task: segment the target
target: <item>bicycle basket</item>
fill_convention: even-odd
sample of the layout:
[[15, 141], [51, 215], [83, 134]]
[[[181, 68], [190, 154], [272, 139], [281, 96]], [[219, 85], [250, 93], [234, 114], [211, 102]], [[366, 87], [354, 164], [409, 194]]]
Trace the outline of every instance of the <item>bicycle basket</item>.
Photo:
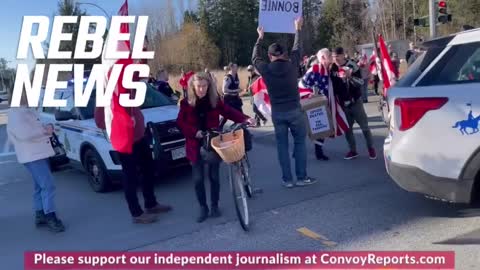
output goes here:
[[233, 163], [239, 161], [243, 158], [245, 154], [244, 132], [241, 128], [240, 130], [218, 136], [212, 139], [211, 145], [219, 155], [225, 163]]

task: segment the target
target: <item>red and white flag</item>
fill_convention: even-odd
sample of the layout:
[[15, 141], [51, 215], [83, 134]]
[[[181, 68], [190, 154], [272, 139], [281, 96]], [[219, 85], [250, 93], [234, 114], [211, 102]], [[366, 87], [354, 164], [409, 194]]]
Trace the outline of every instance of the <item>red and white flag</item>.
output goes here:
[[254, 103], [260, 112], [266, 117], [271, 118], [271, 105], [269, 96], [267, 91], [267, 87], [262, 77], [259, 77], [253, 82], [251, 86], [254, 102]]
[[370, 55], [369, 64], [369, 69], [371, 74], [378, 75], [381, 68], [380, 67], [380, 60], [377, 55], [376, 52], [376, 50], [373, 50], [371, 57]]
[[395, 84], [396, 80], [396, 76], [394, 71], [394, 67], [389, 54], [384, 40], [382, 36], [380, 35], [379, 34], [380, 55], [382, 68], [381, 68], [383, 80], [384, 84], [383, 95], [386, 96], [388, 89], [392, 87]]
[[[134, 121], [128, 112], [129, 108], [125, 108], [119, 104], [120, 94], [129, 93], [131, 92], [123, 86], [123, 77], [126, 66], [134, 63], [133, 59], [129, 57], [126, 59], [106, 59], [103, 57], [102, 61], [104, 65], [109, 66], [106, 70], [106, 84], [107, 86], [114, 64], [123, 65], [121, 72], [111, 99], [110, 107], [104, 107], [106, 130], [111, 142], [113, 149], [121, 153], [132, 153], [132, 151], [134, 140]], [[119, 41], [117, 47], [117, 51], [126, 51], [130, 52], [130, 41], [126, 40], [127, 41]], [[128, 0], [125, 0], [118, 13], [119, 16], [128, 16]], [[122, 24], [120, 28], [120, 33], [129, 33], [129, 24]]]

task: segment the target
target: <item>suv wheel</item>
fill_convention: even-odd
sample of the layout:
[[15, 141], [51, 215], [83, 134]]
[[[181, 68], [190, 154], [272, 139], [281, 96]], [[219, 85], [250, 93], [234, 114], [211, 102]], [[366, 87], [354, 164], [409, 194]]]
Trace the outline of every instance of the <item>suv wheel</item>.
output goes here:
[[87, 149], [84, 154], [83, 159], [83, 166], [87, 173], [88, 177], [89, 183], [93, 190], [100, 193], [108, 191], [111, 185], [111, 183], [105, 166], [100, 156], [95, 150], [91, 149]]

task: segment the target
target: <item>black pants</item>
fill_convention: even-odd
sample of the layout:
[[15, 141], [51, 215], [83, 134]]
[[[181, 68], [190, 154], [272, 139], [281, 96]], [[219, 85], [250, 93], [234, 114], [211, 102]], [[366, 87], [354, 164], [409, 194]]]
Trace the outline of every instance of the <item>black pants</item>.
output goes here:
[[206, 191], [204, 183], [205, 175], [205, 167], [208, 167], [208, 175], [210, 180], [211, 196], [211, 206], [214, 207], [218, 206], [220, 188], [219, 175], [219, 169], [220, 163], [215, 163], [207, 165], [203, 160], [198, 160], [197, 162], [192, 164], [192, 172], [193, 180], [195, 184], [195, 190], [197, 199], [201, 207], [207, 207]]
[[[242, 100], [239, 96], [235, 95], [225, 95], [224, 98], [224, 103], [228, 106], [234, 109], [243, 113], [243, 108], [242, 110], [243, 104]], [[223, 118], [220, 124], [220, 128], [223, 129], [223, 127], [227, 121], [227, 119]]]
[[253, 110], [255, 114], [255, 119], [257, 120], [257, 124], [259, 120], [260, 120], [265, 122], [267, 119], [265, 117], [255, 104], [253, 104]]
[[379, 85], [380, 80], [379, 75], [374, 75], [373, 79], [374, 78], [373, 82], [374, 80], [374, 90], [376, 95], [378, 95], [378, 91]]
[[137, 192], [137, 187], [139, 180], [139, 171], [143, 174], [142, 190], [144, 198], [144, 204], [145, 208], [150, 208], [155, 206], [157, 202], [154, 192], [154, 164], [148, 143], [145, 138], [144, 138], [134, 144], [132, 154], [128, 154], [120, 153], [120, 159], [122, 166], [122, 170], [124, 174], [124, 178], [123, 185], [125, 196], [130, 212], [133, 217], [137, 217], [143, 214], [143, 211], [139, 203]]

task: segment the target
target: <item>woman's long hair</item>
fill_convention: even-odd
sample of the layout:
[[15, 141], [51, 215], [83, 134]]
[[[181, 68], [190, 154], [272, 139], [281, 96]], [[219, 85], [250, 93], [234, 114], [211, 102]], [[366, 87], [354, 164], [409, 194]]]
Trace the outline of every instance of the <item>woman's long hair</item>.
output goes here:
[[188, 103], [193, 107], [195, 107], [199, 98], [196, 94], [194, 83], [195, 81], [199, 81], [204, 80], [208, 82], [208, 86], [207, 95], [209, 99], [211, 107], [214, 108], [216, 107], [219, 99], [216, 86], [214, 82], [209, 74], [204, 72], [198, 72], [193, 75], [190, 79], [188, 83]]

